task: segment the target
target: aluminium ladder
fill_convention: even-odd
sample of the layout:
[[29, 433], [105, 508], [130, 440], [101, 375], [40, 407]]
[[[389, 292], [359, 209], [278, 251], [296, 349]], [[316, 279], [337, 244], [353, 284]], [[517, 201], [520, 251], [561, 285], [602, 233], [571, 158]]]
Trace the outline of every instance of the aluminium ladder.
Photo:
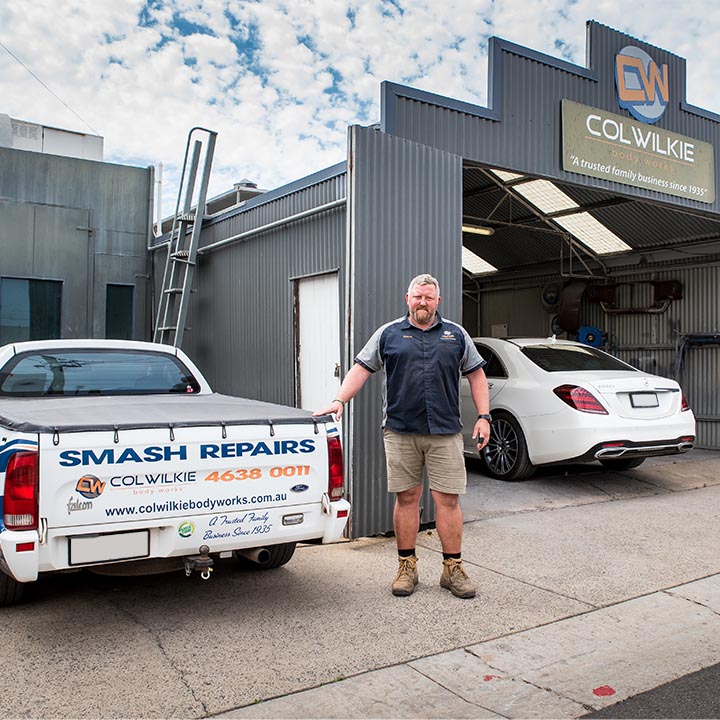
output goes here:
[[[168, 244], [160, 298], [153, 336], [155, 342], [181, 347], [184, 333], [191, 293], [200, 235], [205, 209], [209, 180], [217, 133], [202, 127], [194, 127], [189, 131], [175, 214]], [[193, 207], [193, 197], [197, 180], [200, 174], [200, 182], [194, 212]], [[180, 211], [181, 201], [184, 207]]]

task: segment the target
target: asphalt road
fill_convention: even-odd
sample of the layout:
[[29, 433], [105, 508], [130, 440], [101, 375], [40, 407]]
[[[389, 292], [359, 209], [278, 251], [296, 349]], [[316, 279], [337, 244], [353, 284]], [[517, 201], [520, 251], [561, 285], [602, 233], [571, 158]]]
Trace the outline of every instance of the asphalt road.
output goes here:
[[[227, 713], [250, 717], [255, 707], [270, 717], [287, 717], [276, 704], [285, 700], [296, 709], [295, 695], [333, 689], [313, 700], [306, 717], [529, 717], [526, 706], [507, 707], [522, 675], [525, 688], [549, 661], [538, 660], [534, 671], [517, 652], [526, 637], [537, 652], [559, 647], [553, 629], [568, 628], [563, 640], [617, 624], [621, 607], [634, 623], [663, 611], [662, 646], [651, 667], [634, 659], [632, 683], [623, 679], [626, 667], [608, 668], [585, 650], [566, 648], [575, 673], [585, 667], [591, 678], [578, 677], [582, 689], [554, 693], [553, 713], [544, 717], [579, 717], [719, 662], [718, 648], [709, 641], [700, 642], [720, 614], [708, 579], [720, 575], [720, 453], [694, 453], [677, 462], [665, 460], [617, 475], [594, 468], [562, 468], [521, 483], [499, 483], [472, 472], [463, 504], [467, 523], [464, 557], [479, 590], [477, 599], [462, 602], [437, 585], [441, 566], [437, 536], [429, 530], [418, 536], [421, 582], [410, 598], [393, 598], [388, 589], [396, 561], [392, 538], [369, 538], [327, 546], [302, 546], [288, 565], [270, 572], [252, 572], [223, 560], [208, 581], [179, 574], [116, 578], [83, 573], [43, 578], [29, 603], [1, 610], [3, 671], [0, 675], [0, 718], [198, 718]], [[498, 686], [493, 712], [462, 700], [438, 683], [436, 658], [458, 654], [465, 670], [503, 655], [514, 676]], [[392, 704], [390, 687], [435, 689], [447, 704], [435, 707]], [[384, 711], [348, 704], [351, 684], [366, 680], [387, 700]], [[607, 683], [618, 690], [613, 698], [596, 697], [589, 691]], [[677, 607], [694, 609], [685, 627], [675, 623]], [[628, 654], [644, 637], [619, 634], [615, 642], [629, 641]]]
[[720, 717], [720, 663], [686, 676], [601, 710], [582, 716], [584, 718], [651, 719], [707, 719]]

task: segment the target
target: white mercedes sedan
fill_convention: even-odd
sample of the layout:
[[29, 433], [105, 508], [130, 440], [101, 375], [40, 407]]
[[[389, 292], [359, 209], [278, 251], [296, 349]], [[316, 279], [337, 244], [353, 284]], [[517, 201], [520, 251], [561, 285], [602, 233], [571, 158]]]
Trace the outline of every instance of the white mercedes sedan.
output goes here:
[[[649, 457], [687, 452], [695, 445], [695, 419], [678, 383], [673, 380], [643, 372], [596, 348], [576, 342], [551, 338], [500, 338], [480, 337], [473, 340], [486, 363], [485, 369], [490, 390], [491, 437], [480, 457], [488, 474], [501, 480], [516, 481], [529, 477], [537, 466], [558, 463], [598, 461], [608, 469], [623, 470], [636, 467]], [[478, 456], [476, 442], [470, 437], [477, 416], [466, 379], [461, 384], [464, 451], [467, 456]]]

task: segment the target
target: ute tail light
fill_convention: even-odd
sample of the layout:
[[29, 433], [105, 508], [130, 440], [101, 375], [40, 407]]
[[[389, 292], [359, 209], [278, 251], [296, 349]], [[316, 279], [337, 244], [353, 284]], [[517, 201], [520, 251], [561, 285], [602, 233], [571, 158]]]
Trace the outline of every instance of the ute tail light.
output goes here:
[[691, 409], [686, 397], [684, 393], [682, 393], [681, 396], [681, 412], [688, 411]]
[[3, 520], [5, 527], [11, 530], [32, 530], [38, 528], [38, 456], [37, 452], [16, 452], [9, 459], [5, 480], [5, 488], [3, 502]]
[[329, 470], [328, 493], [331, 501], [342, 499], [344, 491], [344, 466], [342, 449], [340, 439], [338, 435], [328, 435], [328, 448]]
[[586, 389], [578, 386], [568, 384], [557, 387], [553, 391], [558, 397], [571, 407], [581, 412], [596, 414], [608, 414], [608, 412], [596, 397]]

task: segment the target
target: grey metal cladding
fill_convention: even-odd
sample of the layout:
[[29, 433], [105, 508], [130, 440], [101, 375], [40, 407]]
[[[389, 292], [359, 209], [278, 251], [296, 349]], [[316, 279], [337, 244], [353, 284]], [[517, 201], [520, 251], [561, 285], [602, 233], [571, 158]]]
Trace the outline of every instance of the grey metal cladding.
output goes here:
[[[291, 183], [291, 185], [257, 196], [243, 206], [223, 212], [219, 218], [212, 218], [204, 223], [201, 239], [201, 248], [230, 237], [289, 217], [298, 213], [313, 209], [328, 203], [345, 198], [346, 186], [346, 174], [343, 164], [314, 175], [324, 178], [310, 184]], [[295, 190], [287, 190], [296, 186]]]
[[[92, 210], [90, 222], [97, 221], [99, 226], [93, 228], [95, 252], [137, 252], [136, 236], [142, 236], [141, 252], [144, 253], [148, 229], [148, 209], [152, 201], [152, 169], [131, 167], [19, 150], [0, 148], [0, 197], [27, 204], [51, 205]], [[129, 240], [121, 237], [128, 234], [132, 236]]]
[[[686, 61], [682, 58], [591, 21], [588, 25], [589, 69], [492, 37], [489, 43], [489, 106], [485, 108], [386, 82], [382, 88], [382, 127], [386, 132], [451, 152], [487, 165], [578, 185], [608, 190], [614, 194], [656, 199], [659, 193], [562, 170], [561, 121], [561, 100], [567, 99], [618, 114], [622, 113], [614, 93], [614, 55], [626, 45], [640, 46], [659, 63], [668, 63], [670, 102], [657, 127], [718, 146], [720, 142], [720, 116], [686, 103]], [[718, 212], [720, 208], [719, 192], [712, 204], [664, 195], [662, 200], [670, 205], [695, 208], [702, 212]], [[715, 163], [715, 187], [720, 176], [720, 164]]]
[[[350, 128], [349, 178], [350, 246], [347, 269], [350, 288], [350, 319], [348, 356], [351, 360], [379, 325], [403, 315], [407, 309], [404, 298], [409, 280], [418, 273], [429, 272], [439, 279], [442, 298], [441, 313], [456, 321], [461, 322], [462, 272], [461, 268], [462, 160], [458, 156], [391, 136], [376, 130], [354, 126]], [[353, 517], [352, 534], [363, 537], [392, 528], [392, 502], [387, 492], [381, 428], [381, 378], [375, 375], [352, 403], [352, 445], [345, 461], [349, 469]], [[434, 508], [427, 489], [422, 499], [424, 523], [434, 520]]]
[[[199, 255], [196, 276], [196, 291], [192, 296], [184, 345], [218, 392], [289, 405], [295, 405], [294, 296], [293, 278], [338, 270], [344, 262], [346, 223], [345, 206], [341, 205], [331, 210], [257, 234]], [[238, 234], [345, 197], [345, 175], [341, 173], [318, 184], [303, 187], [268, 202], [257, 203], [247, 210], [241, 208], [202, 229], [201, 248]], [[164, 261], [164, 253], [158, 252], [158, 260]]]

